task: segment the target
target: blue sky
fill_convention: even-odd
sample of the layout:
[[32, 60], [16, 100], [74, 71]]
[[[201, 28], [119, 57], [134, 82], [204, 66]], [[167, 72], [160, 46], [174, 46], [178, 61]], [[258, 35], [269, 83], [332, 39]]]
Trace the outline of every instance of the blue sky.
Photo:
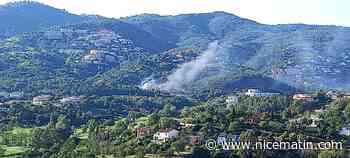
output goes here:
[[[197, 13], [217, 11], [225, 11], [239, 16], [257, 21], [261, 23], [270, 24], [304, 23], [309, 24], [350, 26], [350, 0], [33, 0], [40, 2], [62, 9], [66, 9], [70, 12], [78, 14], [96, 14], [109, 17], [114, 17], [116, 18], [145, 13], [154, 13], [164, 15], [173, 15], [185, 13]], [[15, 1], [13, 0], [0, 0], [0, 4]]]

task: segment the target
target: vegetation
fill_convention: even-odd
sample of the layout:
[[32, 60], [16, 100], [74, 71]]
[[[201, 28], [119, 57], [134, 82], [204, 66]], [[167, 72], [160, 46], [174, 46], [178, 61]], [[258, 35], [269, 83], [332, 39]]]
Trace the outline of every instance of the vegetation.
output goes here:
[[[254, 142], [263, 140], [270, 141], [297, 141], [322, 142], [333, 141], [342, 142], [345, 148], [349, 144], [350, 100], [346, 90], [350, 89], [349, 82], [350, 47], [339, 40], [349, 41], [350, 29], [331, 26], [284, 25], [269, 26], [261, 24], [223, 12], [171, 16], [143, 15], [117, 19], [111, 19], [95, 16], [78, 16], [34, 2], [17, 2], [0, 7], [0, 87], [0, 157], [84, 158], [107, 157], [191, 157], [195, 158], [214, 157], [297, 157], [329, 157], [342, 158], [350, 155], [346, 149], [321, 150], [208, 150], [205, 145], [206, 140], [224, 137], [233, 140]], [[217, 40], [225, 47], [225, 51], [215, 57], [215, 62], [207, 65], [193, 81], [185, 85], [182, 92], [162, 91], [156, 88], [142, 88], [145, 81], [151, 80], [156, 84], [166, 82], [174, 71], [183, 64], [195, 60], [213, 40]], [[261, 96], [251, 96], [241, 93], [251, 88], [255, 88], [273, 95]], [[344, 90], [333, 96], [321, 90], [337, 89]], [[297, 91], [310, 96], [300, 99], [292, 98]], [[23, 10], [23, 15], [14, 14], [17, 9]], [[9, 30], [7, 25], [15, 26], [14, 31]], [[230, 102], [230, 97], [236, 97], [236, 101]], [[19, 18], [8, 18], [9, 14]]]

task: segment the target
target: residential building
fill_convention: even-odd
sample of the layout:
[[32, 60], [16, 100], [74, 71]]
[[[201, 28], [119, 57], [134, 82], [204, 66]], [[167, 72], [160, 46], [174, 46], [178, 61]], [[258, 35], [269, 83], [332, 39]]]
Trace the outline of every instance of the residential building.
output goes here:
[[341, 97], [341, 94], [339, 92], [335, 91], [330, 91], [326, 93], [326, 96], [332, 99], [333, 100], [335, 100]]
[[256, 125], [254, 126], [260, 125], [258, 124], [262, 121], [261, 120], [265, 115], [265, 113], [259, 113], [257, 114], [247, 118], [245, 121], [245, 123], [251, 125]]
[[228, 96], [226, 100], [225, 100], [227, 104], [227, 107], [225, 108], [230, 109], [233, 108], [231, 107], [239, 103], [239, 97], [237, 96]]
[[160, 143], [165, 142], [169, 140], [177, 138], [179, 134], [179, 131], [175, 129], [166, 128], [168, 129], [163, 129], [156, 133], [155, 133], [153, 137], [155, 141], [156, 141]]
[[180, 126], [183, 128], [191, 128], [195, 126], [194, 124], [188, 123], [180, 122]]
[[152, 129], [148, 127], [140, 127], [136, 129], [136, 134], [138, 139], [142, 139], [143, 138], [151, 135]]
[[310, 94], [297, 94], [293, 95], [293, 100], [306, 101], [312, 101], [313, 100], [313, 96]]
[[280, 93], [276, 93], [264, 92], [259, 91], [261, 90], [255, 89], [248, 89], [248, 90], [245, 94], [246, 96], [253, 97], [268, 97], [280, 95]]
[[53, 97], [50, 95], [43, 95], [35, 97], [34, 96], [32, 103], [35, 105], [44, 105], [48, 103]]
[[343, 99], [344, 98], [350, 99], [350, 93], [344, 93], [343, 95]]
[[77, 104], [81, 103], [82, 99], [82, 97], [74, 96], [70, 96], [72, 97], [66, 97], [61, 99], [60, 102], [60, 103], [65, 104]]

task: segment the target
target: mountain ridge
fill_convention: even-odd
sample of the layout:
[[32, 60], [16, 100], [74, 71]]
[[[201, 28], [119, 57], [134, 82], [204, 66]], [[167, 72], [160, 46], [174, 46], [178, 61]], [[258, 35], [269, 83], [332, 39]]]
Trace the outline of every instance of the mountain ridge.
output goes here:
[[[185, 14], [173, 16], [163, 16], [152, 14], [146, 14], [116, 19], [111, 19], [98, 16], [90, 17], [88, 21], [82, 21], [75, 24], [63, 24], [53, 25], [44, 29], [34, 30], [0, 41], [1, 68], [0, 72], [3, 76], [0, 80], [7, 87], [13, 87], [17, 90], [29, 90], [32, 88], [20, 86], [22, 82], [37, 87], [34, 89], [60, 89], [65, 92], [69, 90], [74, 91], [80, 88], [70, 89], [78, 83], [93, 85], [110, 92], [121, 90], [125, 93], [125, 88], [140, 91], [140, 84], [150, 78], [161, 83], [167, 81], [168, 76], [178, 69], [183, 64], [198, 58], [211, 42], [217, 40], [225, 47], [224, 51], [215, 56], [215, 60], [203, 69], [191, 84], [185, 86], [189, 94], [200, 94], [214, 89], [221, 93], [244, 88], [258, 88], [276, 91], [289, 91], [293, 89], [333, 89], [346, 90], [350, 88], [346, 83], [350, 83], [346, 76], [350, 75], [350, 45], [350, 28], [344, 27], [297, 24], [269, 25], [262, 24], [224, 12], [212, 12], [214, 13], [191, 14]], [[251, 81], [259, 81], [268, 81], [269, 85], [260, 85], [252, 86]], [[39, 77], [41, 82], [49, 82], [44, 84], [33, 81]], [[22, 74], [27, 74], [32, 77], [23, 78]], [[59, 86], [57, 80], [66, 83]], [[58, 61], [52, 60], [44, 56], [49, 56]]]

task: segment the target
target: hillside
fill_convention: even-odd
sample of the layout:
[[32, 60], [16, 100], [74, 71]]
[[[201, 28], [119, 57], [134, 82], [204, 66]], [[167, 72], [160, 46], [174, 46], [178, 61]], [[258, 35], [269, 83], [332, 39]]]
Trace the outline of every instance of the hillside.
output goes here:
[[[1, 40], [0, 45], [0, 76], [1, 89], [8, 91], [22, 91], [36, 93], [74, 93], [84, 94], [88, 93], [113, 94], [147, 93], [155, 89], [141, 89], [146, 85], [153, 84], [153, 87], [167, 87], [159, 90], [179, 94], [188, 94], [205, 98], [209, 96], [229, 93], [235, 90], [250, 88], [258, 88], [271, 91], [288, 92], [297, 90], [324, 89], [332, 89], [349, 90], [350, 81], [347, 77], [350, 73], [350, 48], [347, 44], [350, 40], [350, 29], [346, 27], [306, 25], [299, 24], [289, 25], [265, 25], [224, 12], [218, 12], [198, 14], [189, 14], [174, 16], [162, 16], [150, 14], [146, 14], [118, 19], [110, 19], [99, 17], [83, 22], [84, 17], [67, 13], [38, 3], [26, 2], [20, 2], [1, 6], [0, 16], [11, 15], [15, 9], [24, 11], [36, 8], [33, 12], [38, 15], [41, 11], [58, 13], [49, 15], [48, 19], [56, 19], [52, 22], [37, 18], [42, 16], [27, 17], [30, 25], [24, 30], [17, 28], [21, 32], [29, 32]], [[209, 44], [214, 41], [218, 41], [217, 51], [209, 54], [211, 59], [201, 59]], [[44, 28], [34, 31], [43, 22], [49, 25], [60, 24], [53, 27]], [[168, 83], [180, 82], [170, 89]], [[22, 27], [16, 23], [7, 23], [14, 27]], [[75, 24], [59, 25], [66, 22], [79, 22]], [[30, 16], [23, 13], [16, 12], [17, 16]], [[190, 78], [183, 78], [177, 76], [187, 76], [190, 72]]]
[[59, 25], [73, 23], [78, 23], [88, 19], [88, 17], [71, 14], [64, 10], [57, 9], [40, 3], [27, 1], [16, 2], [10, 3], [0, 6], [0, 17], [1, 21], [0, 26], [0, 30], [1, 36], [10, 36], [19, 33], [28, 32], [40, 29], [40, 28], [44, 28], [48, 26]]
[[205, 14], [193, 14], [174, 16], [143, 15], [126, 18], [122, 20], [142, 28], [155, 36], [161, 36], [168, 40], [170, 43], [174, 43], [180, 47], [192, 45], [198, 45], [198, 43], [205, 43], [209, 40], [219, 40], [225, 45], [226, 53], [220, 55], [221, 61], [225, 65], [224, 68], [233, 68], [242, 65], [251, 68], [272, 78], [297, 87], [309, 89], [319, 88], [340, 89], [349, 89], [348, 84], [338, 84], [341, 83], [349, 83], [350, 81], [346, 76], [349, 76], [350, 52], [350, 48], [348, 44], [350, 40], [350, 28], [331, 26], [323, 26], [296, 24], [286, 25], [264, 25], [223, 12], [216, 12]]

